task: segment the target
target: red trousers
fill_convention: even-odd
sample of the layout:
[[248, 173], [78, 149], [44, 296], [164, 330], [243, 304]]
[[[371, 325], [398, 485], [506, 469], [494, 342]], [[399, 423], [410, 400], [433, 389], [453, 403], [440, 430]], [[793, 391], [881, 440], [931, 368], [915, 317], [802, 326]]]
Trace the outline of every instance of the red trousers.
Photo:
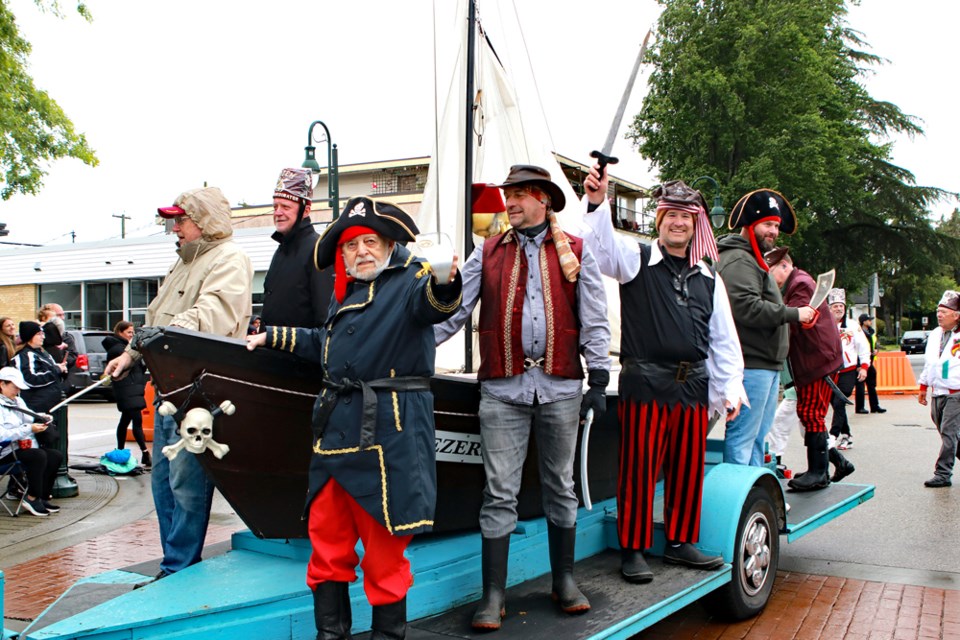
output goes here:
[[824, 379], [819, 379], [809, 384], [796, 387], [797, 399], [797, 415], [806, 433], [818, 433], [826, 431], [825, 418], [832, 394], [832, 390]]
[[[394, 536], [370, 515], [337, 483], [330, 479], [311, 504], [309, 514], [309, 534], [312, 546], [312, 552], [307, 571], [307, 583], [312, 591], [323, 581], [352, 582], [357, 579], [356, 568], [359, 562], [364, 574], [364, 590], [370, 605], [377, 606], [391, 604], [404, 598], [412, 582], [409, 562], [403, 555], [413, 535]], [[364, 554], [361, 562], [355, 550], [358, 539], [363, 543]]]
[[664, 474], [664, 523], [668, 542], [698, 542], [708, 419], [706, 408], [701, 406], [683, 407], [679, 405], [665, 407], [655, 402], [645, 404], [622, 398], [618, 404], [621, 433], [618, 492], [618, 538], [622, 548], [640, 550], [653, 547], [653, 513], [658, 473], [662, 467]]

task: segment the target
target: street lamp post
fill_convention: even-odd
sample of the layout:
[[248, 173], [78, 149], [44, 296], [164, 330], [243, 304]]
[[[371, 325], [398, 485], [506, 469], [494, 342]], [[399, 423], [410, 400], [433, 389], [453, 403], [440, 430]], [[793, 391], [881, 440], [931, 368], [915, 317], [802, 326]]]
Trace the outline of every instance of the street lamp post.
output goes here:
[[332, 142], [328, 127], [321, 121], [317, 120], [311, 123], [308, 132], [308, 143], [305, 149], [305, 159], [301, 166], [319, 173], [320, 167], [316, 160], [316, 150], [314, 144], [313, 131], [315, 126], [319, 124], [324, 129], [327, 146], [328, 192], [328, 202], [331, 206], [333, 219], [336, 220], [339, 215], [339, 190], [338, 167], [338, 152], [337, 145]]
[[711, 183], [714, 189], [715, 196], [713, 202], [713, 206], [709, 213], [710, 219], [712, 224], [715, 229], [720, 229], [726, 221], [727, 215], [722, 205], [722, 198], [720, 194], [720, 188], [718, 182], [710, 176], [702, 176], [697, 178], [691, 183], [691, 187], [695, 188], [695, 185], [700, 181], [705, 180]]

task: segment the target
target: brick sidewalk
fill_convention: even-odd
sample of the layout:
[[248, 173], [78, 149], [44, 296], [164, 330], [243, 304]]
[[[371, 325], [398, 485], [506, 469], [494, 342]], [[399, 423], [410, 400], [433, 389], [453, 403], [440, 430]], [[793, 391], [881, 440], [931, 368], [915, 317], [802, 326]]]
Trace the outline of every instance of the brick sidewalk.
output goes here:
[[720, 639], [823, 640], [960, 640], [960, 591], [949, 590], [793, 573], [779, 572], [770, 600], [762, 614], [750, 620], [732, 624], [712, 620], [702, 607], [695, 604], [673, 615], [640, 634], [638, 638], [644, 640], [715, 640]]
[[[700, 605], [693, 604], [638, 635], [641, 640], [703, 640], [734, 639], [811, 640], [815, 639], [876, 640], [960, 640], [960, 591], [783, 572], [779, 572], [769, 603], [760, 616], [740, 623], [728, 623], [712, 619]], [[80, 578], [146, 561], [161, 554], [156, 520], [144, 519], [79, 544], [12, 567], [6, 571], [6, 617], [26, 621], [33, 620], [70, 586]], [[228, 540], [236, 527], [210, 524], [206, 540], [207, 545]]]
[[[142, 519], [112, 531], [59, 551], [28, 561], [5, 570], [5, 617], [25, 621], [32, 621], [67, 589], [79, 579], [157, 558], [162, 554], [156, 519]], [[205, 544], [209, 545], [228, 540], [237, 527], [211, 524], [208, 529]]]

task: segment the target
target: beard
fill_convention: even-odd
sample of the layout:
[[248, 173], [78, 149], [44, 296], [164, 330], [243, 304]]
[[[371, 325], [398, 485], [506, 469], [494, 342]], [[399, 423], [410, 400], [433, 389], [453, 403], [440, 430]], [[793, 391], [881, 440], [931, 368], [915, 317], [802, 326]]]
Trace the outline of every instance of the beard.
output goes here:
[[754, 233], [758, 246], [760, 249], [761, 253], [765, 253], [771, 250], [775, 247], [776, 243], [776, 238], [768, 238], [762, 237], [759, 231], [755, 229]]
[[[381, 261], [376, 260], [371, 258], [362, 260], [358, 259], [353, 268], [346, 268], [347, 274], [359, 281], [374, 281], [384, 270], [389, 262], [389, 255]], [[374, 266], [373, 271], [366, 271], [362, 273], [358, 272], [357, 268], [362, 264], [369, 264], [371, 262]]]

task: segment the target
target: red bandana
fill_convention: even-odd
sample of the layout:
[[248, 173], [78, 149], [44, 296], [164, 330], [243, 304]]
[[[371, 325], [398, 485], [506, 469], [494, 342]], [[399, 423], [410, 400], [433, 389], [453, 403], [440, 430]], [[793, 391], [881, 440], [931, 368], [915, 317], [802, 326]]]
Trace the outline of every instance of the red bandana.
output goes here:
[[361, 226], [352, 226], [343, 231], [337, 242], [337, 249], [335, 257], [335, 283], [334, 292], [338, 303], [342, 303], [345, 298], [346, 294], [347, 285], [355, 280], [355, 278], [347, 274], [342, 252], [341, 246], [361, 235], [378, 233], [369, 227]]

